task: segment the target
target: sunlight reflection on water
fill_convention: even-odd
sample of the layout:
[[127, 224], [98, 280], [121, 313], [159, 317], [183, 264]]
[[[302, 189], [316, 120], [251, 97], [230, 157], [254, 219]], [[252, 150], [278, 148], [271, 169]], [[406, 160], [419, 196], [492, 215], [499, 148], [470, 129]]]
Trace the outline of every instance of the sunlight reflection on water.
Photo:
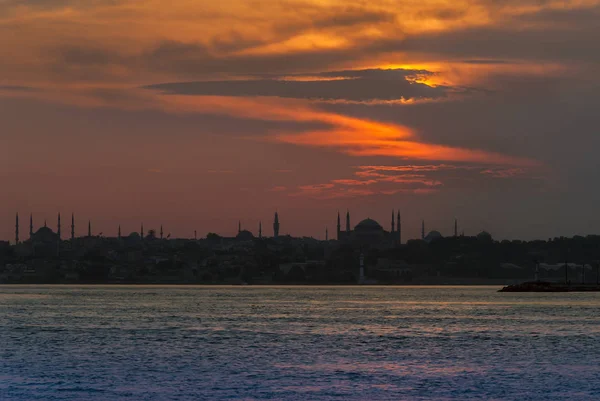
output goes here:
[[301, 287], [19, 286], [0, 286], [0, 400], [42, 400], [285, 399], [314, 399], [503, 400], [600, 399], [600, 369], [600, 295], [591, 293], [569, 294], [498, 294], [495, 287]]

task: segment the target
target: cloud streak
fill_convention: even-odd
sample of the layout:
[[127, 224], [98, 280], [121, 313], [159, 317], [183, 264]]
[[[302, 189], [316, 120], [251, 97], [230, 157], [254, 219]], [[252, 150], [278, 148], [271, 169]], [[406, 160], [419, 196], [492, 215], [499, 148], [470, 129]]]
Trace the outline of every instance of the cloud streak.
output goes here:
[[[370, 69], [368, 70], [353, 70], [322, 72], [311, 74], [294, 74], [286, 76], [273, 76], [269, 79], [257, 79], [247, 80], [243, 79], [224, 81], [212, 81], [169, 83], [146, 86], [147, 89], [155, 89], [167, 94], [199, 95], [206, 96], [270, 96], [287, 98], [321, 100], [341, 100], [358, 102], [406, 100], [433, 99], [447, 96], [449, 92], [461, 90], [458, 88], [452, 88], [444, 86], [433, 87], [416, 80], [434, 75], [431, 71], [422, 70], [386, 69]], [[293, 80], [299, 78], [306, 78], [303, 80]]]
[[524, 168], [491, 167], [483, 165], [467, 165], [463, 164], [453, 165], [448, 164], [408, 165], [382, 165], [360, 166], [355, 167], [352, 178], [334, 179], [326, 183], [299, 186], [295, 191], [291, 190], [288, 194], [293, 197], [305, 197], [317, 199], [359, 198], [369, 196], [387, 196], [399, 194], [414, 195], [427, 195], [441, 192], [445, 189], [456, 189], [458, 182], [460, 188], [475, 188], [485, 179], [501, 180], [526, 179], [533, 182], [537, 179], [532, 170]]

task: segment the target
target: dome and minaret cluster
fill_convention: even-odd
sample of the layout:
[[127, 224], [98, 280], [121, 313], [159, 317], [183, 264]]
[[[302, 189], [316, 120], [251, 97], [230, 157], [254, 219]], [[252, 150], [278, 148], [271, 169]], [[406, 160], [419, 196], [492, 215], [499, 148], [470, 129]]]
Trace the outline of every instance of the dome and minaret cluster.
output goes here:
[[[390, 231], [386, 231], [377, 221], [368, 217], [362, 220], [352, 228], [350, 210], [346, 210], [345, 223], [342, 228], [341, 215], [338, 210], [336, 225], [336, 238], [338, 242], [378, 246], [398, 246], [403, 243], [401, 214], [399, 210], [391, 210]], [[43, 226], [34, 232], [34, 225], [33, 214], [30, 214], [29, 225], [29, 242], [35, 248], [41, 248], [52, 244], [56, 254], [60, 254], [60, 245], [62, 241], [61, 226], [61, 214], [58, 212], [57, 219], [56, 232], [49, 228], [45, 221]], [[264, 239], [261, 220], [258, 225], [257, 237], [250, 231], [242, 228], [242, 221], [238, 220], [237, 234], [234, 238], [239, 241], [251, 241], [255, 239]], [[421, 219], [421, 240], [427, 243], [431, 243], [444, 237], [441, 233], [435, 230], [426, 233], [425, 219]], [[146, 236], [143, 222], [139, 231], [125, 237], [121, 236], [121, 225], [118, 226], [116, 239], [130, 239], [135, 236], [139, 240], [144, 240]], [[280, 221], [279, 214], [276, 210], [273, 220], [273, 239], [280, 239]], [[20, 236], [19, 217], [18, 212], [15, 217], [15, 245], [24, 243]], [[163, 226], [161, 223], [158, 236], [155, 230], [149, 230], [148, 236], [156, 236], [159, 240], [170, 239], [170, 233], [165, 239]], [[71, 214], [70, 241], [72, 244], [77, 240], [75, 230], [75, 215]], [[477, 237], [481, 241], [492, 241], [492, 236], [483, 230]], [[102, 233], [96, 237], [92, 233], [92, 223], [89, 219], [87, 227], [87, 238], [97, 238], [102, 237]], [[458, 220], [454, 218], [453, 237], [459, 237], [458, 226]], [[325, 241], [330, 241], [328, 228], [325, 227]], [[198, 240], [196, 232], [194, 230], [194, 240]], [[463, 232], [460, 236], [465, 236]]]
[[401, 232], [401, 221], [400, 212], [396, 212], [392, 209], [391, 228], [390, 232], [385, 231], [383, 227], [376, 221], [370, 218], [360, 221], [352, 230], [350, 222], [350, 211], [347, 209], [345, 231], [341, 231], [341, 218], [339, 212], [337, 218], [337, 240], [339, 241], [369, 245], [390, 245], [392, 246], [401, 244], [402, 239]]

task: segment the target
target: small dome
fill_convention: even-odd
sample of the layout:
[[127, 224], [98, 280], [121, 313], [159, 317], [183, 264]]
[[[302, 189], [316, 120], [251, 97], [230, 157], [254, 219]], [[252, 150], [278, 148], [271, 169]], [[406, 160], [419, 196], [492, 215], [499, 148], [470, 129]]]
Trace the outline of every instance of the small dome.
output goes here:
[[381, 230], [383, 229], [381, 225], [377, 222], [376, 221], [369, 218], [367, 218], [356, 225], [355, 230]]
[[249, 231], [247, 230], [243, 230], [239, 232], [236, 237], [237, 240], [245, 241], [249, 241], [254, 239], [254, 235]]
[[437, 231], [432, 231], [428, 233], [424, 239], [425, 242], [430, 243], [436, 240], [443, 238], [443, 237], [441, 233]]
[[477, 235], [477, 239], [483, 241], [492, 241], [492, 235], [484, 230]]

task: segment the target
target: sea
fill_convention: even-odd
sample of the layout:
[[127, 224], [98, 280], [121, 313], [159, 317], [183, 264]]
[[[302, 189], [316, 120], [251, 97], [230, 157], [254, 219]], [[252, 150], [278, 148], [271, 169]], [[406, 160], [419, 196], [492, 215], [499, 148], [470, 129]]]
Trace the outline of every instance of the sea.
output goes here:
[[600, 293], [498, 293], [495, 286], [432, 287], [304, 286], [36, 286], [0, 285], [0, 401], [11, 400], [535, 400], [600, 400]]

